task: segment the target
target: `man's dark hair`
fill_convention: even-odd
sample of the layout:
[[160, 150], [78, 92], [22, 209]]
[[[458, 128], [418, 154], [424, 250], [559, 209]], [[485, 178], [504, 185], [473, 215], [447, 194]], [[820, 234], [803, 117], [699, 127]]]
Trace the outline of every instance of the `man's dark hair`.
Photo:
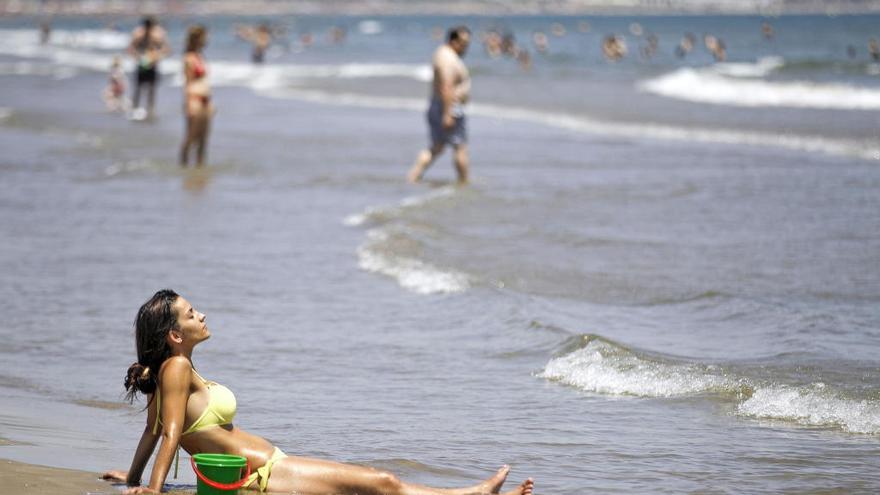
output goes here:
[[458, 39], [464, 34], [470, 35], [470, 31], [469, 28], [463, 25], [461, 25], [450, 28], [447, 33], [447, 38], [448, 42], [450, 42]]

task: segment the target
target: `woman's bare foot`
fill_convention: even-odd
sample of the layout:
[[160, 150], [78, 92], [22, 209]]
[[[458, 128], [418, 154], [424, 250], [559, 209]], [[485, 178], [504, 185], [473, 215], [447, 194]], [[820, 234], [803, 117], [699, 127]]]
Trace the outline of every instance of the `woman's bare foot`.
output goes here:
[[522, 482], [520, 486], [515, 489], [505, 493], [504, 495], [529, 495], [533, 494], [534, 482], [532, 478], [529, 478]]
[[476, 491], [479, 493], [495, 494], [499, 493], [501, 487], [507, 478], [510, 468], [508, 465], [504, 465], [492, 476], [476, 486]]

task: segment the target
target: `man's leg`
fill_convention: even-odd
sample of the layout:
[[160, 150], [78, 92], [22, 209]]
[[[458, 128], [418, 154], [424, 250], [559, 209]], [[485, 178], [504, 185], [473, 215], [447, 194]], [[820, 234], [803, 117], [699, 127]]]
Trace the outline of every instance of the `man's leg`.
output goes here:
[[407, 175], [407, 180], [412, 183], [415, 183], [421, 180], [422, 176], [427, 169], [442, 152], [445, 144], [439, 143], [433, 145], [433, 146], [420, 152], [414, 164], [411, 168]]
[[454, 146], [454, 156], [453, 158], [458, 176], [458, 180], [459, 184], [465, 184], [468, 182], [469, 172], [469, 162], [468, 147], [466, 143], [462, 143]]

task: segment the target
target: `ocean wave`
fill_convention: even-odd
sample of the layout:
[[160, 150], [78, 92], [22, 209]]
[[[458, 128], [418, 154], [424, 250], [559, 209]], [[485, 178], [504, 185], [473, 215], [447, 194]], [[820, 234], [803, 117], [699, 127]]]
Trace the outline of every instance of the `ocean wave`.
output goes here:
[[859, 400], [840, 397], [831, 391], [824, 384], [818, 383], [810, 387], [797, 387], [781, 385], [763, 387], [756, 389], [750, 398], [739, 404], [737, 411], [740, 415], [754, 418], [787, 421], [806, 426], [827, 427], [838, 427], [850, 433], [876, 434], [880, 433], [880, 403], [876, 400]]
[[59, 80], [71, 78], [78, 74], [76, 68], [59, 66], [51, 63], [39, 63], [28, 61], [19, 61], [17, 62], [0, 62], [0, 75], [25, 76], [49, 76]]
[[716, 64], [712, 67], [717, 73], [733, 77], [758, 78], [765, 77], [785, 66], [785, 60], [781, 57], [775, 56], [761, 57], [756, 63], [739, 63], [729, 62]]
[[456, 191], [455, 187], [448, 186], [436, 189], [424, 194], [406, 197], [392, 205], [367, 207], [364, 211], [347, 216], [342, 223], [348, 226], [380, 225], [366, 232], [366, 240], [357, 250], [359, 265], [363, 270], [388, 276], [396, 280], [401, 287], [419, 294], [446, 294], [463, 292], [471, 286], [471, 277], [467, 274], [455, 270], [440, 268], [419, 259], [413, 246], [418, 243], [406, 234], [406, 226], [395, 224], [407, 209], [418, 208], [440, 199], [452, 196]]
[[594, 335], [583, 336], [584, 345], [578, 349], [549, 361], [539, 376], [586, 391], [600, 394], [643, 397], [676, 397], [711, 392], [736, 393], [742, 386], [705, 366], [645, 356], [613, 342]]
[[[88, 48], [106, 50], [123, 50], [130, 44], [130, 34], [118, 31], [89, 29], [81, 30], [73, 30], [53, 29], [47, 45], [74, 48]], [[40, 47], [40, 32], [35, 29], [0, 29], [0, 38], [7, 43], [22, 46], [32, 45]]]
[[[856, 140], [836, 139], [808, 135], [761, 133], [728, 129], [715, 129], [684, 127], [659, 124], [643, 124], [603, 121], [584, 116], [515, 107], [486, 104], [471, 104], [469, 110], [470, 114], [505, 120], [528, 122], [573, 132], [604, 136], [740, 145], [773, 147], [803, 152], [819, 152], [831, 155], [848, 156], [869, 160], [880, 160], [880, 146], [873, 142]], [[274, 88], [260, 91], [266, 97], [288, 98], [323, 104], [374, 108], [424, 111], [427, 103], [422, 99], [360, 95], [351, 93], [335, 93], [314, 89]]]
[[747, 70], [746, 65], [738, 66], [723, 65], [700, 69], [681, 68], [667, 74], [639, 83], [638, 88], [643, 91], [663, 96], [692, 102], [745, 107], [778, 107], [872, 111], [880, 109], [880, 89], [841, 84], [819, 83], [804, 81], [770, 81], [759, 79], [770, 71], [771, 64], [756, 64]]
[[718, 366], [692, 362], [678, 358], [660, 356], [634, 350], [597, 335], [582, 335], [569, 342], [560, 355], [551, 359], [537, 376], [593, 393], [614, 396], [628, 396], [644, 398], [663, 398], [693, 396], [709, 394], [728, 398], [737, 402], [735, 414], [743, 417], [788, 422], [804, 426], [838, 428], [850, 433], [869, 434], [880, 434], [880, 400], [848, 398], [822, 383], [807, 385], [786, 385], [770, 381], [744, 377]]
[[294, 85], [299, 80], [329, 78], [350, 79], [386, 77], [407, 78], [422, 82], [431, 81], [432, 75], [430, 66], [423, 64], [346, 63], [342, 64], [276, 64], [257, 66], [251, 63], [223, 61], [211, 61], [211, 85], [220, 86], [241, 86], [264, 90], [279, 89]]
[[415, 258], [400, 255], [389, 249], [388, 242], [390, 238], [387, 232], [381, 229], [374, 229], [367, 232], [368, 241], [358, 248], [357, 252], [359, 261], [359, 266], [366, 271], [383, 274], [396, 280], [401, 287], [419, 294], [447, 294], [463, 292], [470, 287], [469, 277], [465, 274], [452, 270], [444, 270]]
[[396, 204], [385, 206], [375, 206], [367, 207], [364, 211], [347, 216], [343, 221], [343, 224], [349, 226], [359, 226], [371, 223], [385, 222], [397, 217], [400, 213], [406, 209], [419, 207], [425, 204], [441, 198], [451, 197], [456, 190], [452, 185], [435, 189], [425, 194], [405, 197]]

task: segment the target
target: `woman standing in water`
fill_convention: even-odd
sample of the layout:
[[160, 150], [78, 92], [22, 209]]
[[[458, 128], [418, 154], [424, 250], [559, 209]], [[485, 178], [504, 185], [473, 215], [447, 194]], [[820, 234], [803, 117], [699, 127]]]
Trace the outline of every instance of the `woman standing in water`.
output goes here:
[[[189, 453], [223, 453], [244, 456], [254, 471], [244, 486], [263, 492], [282, 492], [304, 494], [415, 495], [478, 495], [499, 493], [509, 471], [507, 466], [502, 467], [493, 476], [473, 486], [459, 489], [440, 489], [403, 482], [390, 473], [371, 468], [303, 457], [289, 456], [263, 438], [245, 432], [232, 424], [236, 409], [235, 396], [226, 387], [203, 378], [194, 370], [192, 362], [194, 347], [210, 337], [205, 315], [196, 311], [188, 301], [171, 290], [161, 290], [140, 307], [135, 323], [138, 360], [128, 370], [125, 385], [130, 401], [139, 392], [148, 396], [146, 424], [129, 470], [105, 472], [104, 479], [125, 481], [130, 487], [125, 494], [159, 493], [162, 489], [176, 451], [180, 446]], [[142, 473], [158, 442], [159, 448], [148, 487], [140, 486]], [[530, 495], [533, 490], [533, 481], [529, 479], [504, 495]]]
[[207, 139], [210, 129], [210, 122], [214, 112], [214, 107], [211, 101], [211, 93], [207, 78], [207, 67], [202, 53], [207, 37], [207, 31], [201, 24], [189, 27], [183, 63], [184, 79], [184, 101], [185, 133], [180, 152], [180, 164], [185, 167], [188, 163], [189, 151], [194, 145], [196, 149], [196, 164], [201, 167], [204, 163]]

